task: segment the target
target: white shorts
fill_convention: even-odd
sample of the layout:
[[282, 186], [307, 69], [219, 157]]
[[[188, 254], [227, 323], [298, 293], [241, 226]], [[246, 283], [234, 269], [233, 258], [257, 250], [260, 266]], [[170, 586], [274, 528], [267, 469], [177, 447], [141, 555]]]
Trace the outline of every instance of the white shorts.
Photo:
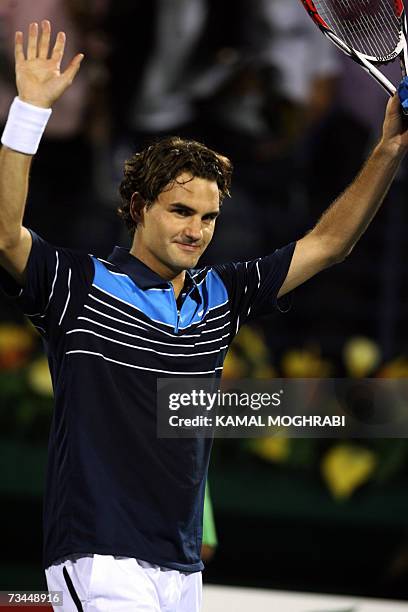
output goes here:
[[95, 555], [74, 555], [60, 560], [45, 570], [48, 591], [63, 591], [63, 606], [54, 607], [55, 612], [199, 612], [201, 608], [202, 590], [201, 572], [187, 573], [161, 567], [133, 558], [94, 554]]

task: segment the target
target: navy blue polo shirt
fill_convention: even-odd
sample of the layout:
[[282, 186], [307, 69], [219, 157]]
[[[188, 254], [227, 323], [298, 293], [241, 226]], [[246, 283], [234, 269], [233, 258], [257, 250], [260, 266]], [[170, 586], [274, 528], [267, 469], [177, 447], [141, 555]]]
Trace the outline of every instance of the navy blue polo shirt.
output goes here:
[[49, 361], [55, 396], [55, 407], [50, 434], [44, 516], [44, 567], [67, 555], [92, 553], [134, 557], [162, 566], [189, 572], [202, 570], [200, 557], [204, 492], [211, 445], [208, 439], [158, 439], [156, 433], [156, 393], [158, 377], [220, 377], [228, 347], [240, 326], [251, 318], [274, 311], [279, 290], [287, 274], [294, 248], [291, 244], [261, 259], [187, 271], [181, 303], [177, 307], [173, 287], [125, 249], [116, 247], [107, 261], [50, 245], [32, 231], [33, 243], [28, 263], [26, 286], [20, 290], [3, 271], [2, 286], [19, 304], [43, 337]]

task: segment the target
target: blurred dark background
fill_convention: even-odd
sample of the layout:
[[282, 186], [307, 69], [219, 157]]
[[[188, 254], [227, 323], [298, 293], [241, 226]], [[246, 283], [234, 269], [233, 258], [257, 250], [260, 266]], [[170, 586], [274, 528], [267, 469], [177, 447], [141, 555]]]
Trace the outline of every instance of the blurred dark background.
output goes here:
[[[225, 201], [214, 241], [205, 257], [206, 263], [248, 259], [268, 253], [307, 232], [334, 198], [349, 184], [380, 135], [386, 97], [364, 72], [335, 50], [315, 28], [297, 0], [150, 0], [5, 0], [0, 3], [0, 121], [4, 124], [15, 91], [13, 69], [13, 32], [26, 29], [28, 22], [49, 18], [55, 30], [64, 29], [68, 34], [67, 59], [80, 50], [87, 55], [78, 79], [56, 106], [34, 164], [25, 224], [53, 243], [106, 256], [115, 244], [128, 245], [130, 240], [115, 211], [119, 202], [117, 192], [124, 160], [151, 140], [171, 133], [200, 140], [232, 158], [235, 168], [231, 200]], [[215, 445], [210, 477], [219, 542], [217, 553], [205, 572], [206, 581], [279, 588], [408, 598], [408, 448], [405, 440], [273, 440], [251, 442], [220, 440]], [[291, 310], [242, 330], [228, 356], [224, 375], [232, 377], [408, 376], [407, 317], [407, 171], [403, 166], [380, 213], [347, 261], [296, 289]], [[52, 397], [47, 366], [37, 334], [7, 299], [0, 299], [0, 482], [1, 528], [0, 589], [44, 588], [41, 570], [41, 498]], [[399, 68], [391, 66], [386, 70], [396, 83]]]

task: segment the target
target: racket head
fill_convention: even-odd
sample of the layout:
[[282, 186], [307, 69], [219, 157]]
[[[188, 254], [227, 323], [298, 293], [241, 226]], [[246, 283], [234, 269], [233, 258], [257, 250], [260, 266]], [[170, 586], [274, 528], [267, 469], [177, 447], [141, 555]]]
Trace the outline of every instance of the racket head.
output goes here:
[[326, 32], [331, 32], [348, 47], [357, 52], [372, 63], [387, 63], [398, 57], [406, 44], [406, 24], [403, 0], [300, 0], [318, 27]]

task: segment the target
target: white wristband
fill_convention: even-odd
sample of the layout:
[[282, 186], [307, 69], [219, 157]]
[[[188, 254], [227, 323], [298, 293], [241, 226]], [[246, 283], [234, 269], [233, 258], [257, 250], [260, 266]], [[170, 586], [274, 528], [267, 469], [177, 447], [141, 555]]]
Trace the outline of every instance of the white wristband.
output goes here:
[[36, 153], [43, 133], [53, 110], [35, 106], [22, 101], [17, 96], [11, 105], [7, 121], [1, 140], [2, 144], [18, 152], [32, 155]]

